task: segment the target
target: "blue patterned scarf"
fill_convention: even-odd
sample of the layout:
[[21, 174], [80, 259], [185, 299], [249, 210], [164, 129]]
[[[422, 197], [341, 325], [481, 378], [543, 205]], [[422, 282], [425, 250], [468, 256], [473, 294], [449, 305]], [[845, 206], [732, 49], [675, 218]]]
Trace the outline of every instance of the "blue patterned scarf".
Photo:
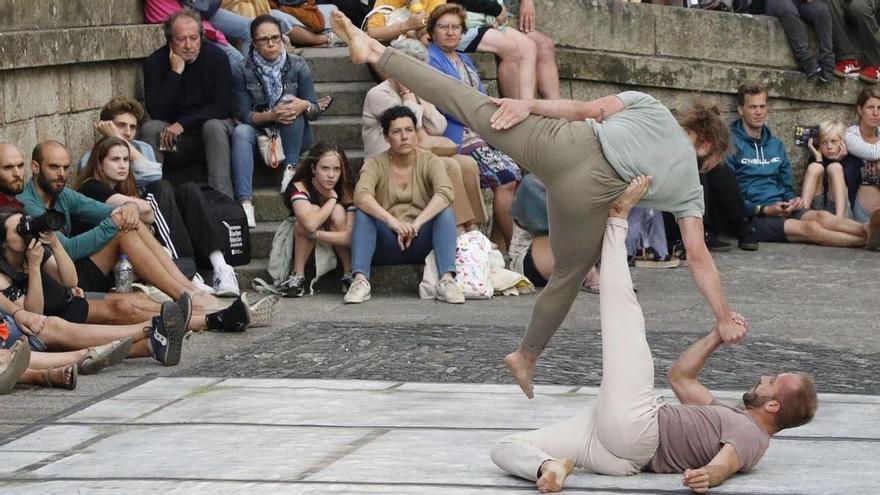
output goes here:
[[269, 61], [263, 58], [255, 48], [252, 52], [252, 60], [256, 66], [257, 71], [262, 80], [267, 93], [267, 101], [270, 108], [275, 106], [282, 95], [283, 91], [283, 86], [281, 74], [283, 68], [287, 60], [287, 54], [285, 50], [282, 50], [281, 55], [274, 61]]

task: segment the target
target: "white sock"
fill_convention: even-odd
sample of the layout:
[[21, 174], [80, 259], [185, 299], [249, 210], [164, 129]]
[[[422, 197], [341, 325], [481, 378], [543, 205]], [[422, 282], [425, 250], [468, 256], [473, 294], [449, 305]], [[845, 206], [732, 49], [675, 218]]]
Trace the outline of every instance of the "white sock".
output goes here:
[[214, 271], [220, 270], [228, 266], [228, 265], [221, 250], [214, 250], [209, 255], [209, 259], [213, 267]]

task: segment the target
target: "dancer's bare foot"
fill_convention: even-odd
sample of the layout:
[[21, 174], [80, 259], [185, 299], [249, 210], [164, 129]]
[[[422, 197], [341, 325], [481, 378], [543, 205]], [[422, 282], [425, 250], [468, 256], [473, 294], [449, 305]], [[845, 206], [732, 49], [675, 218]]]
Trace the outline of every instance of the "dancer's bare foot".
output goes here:
[[648, 191], [652, 180], [652, 176], [636, 176], [629, 184], [620, 196], [616, 198], [609, 210], [609, 217], [615, 217], [627, 219], [630, 211], [641, 199]]
[[349, 19], [340, 11], [336, 10], [331, 14], [331, 23], [333, 32], [347, 44], [349, 49], [351, 61], [356, 64], [371, 63], [377, 63], [384, 48], [378, 41], [370, 37], [365, 33], [353, 25]]
[[541, 475], [536, 483], [540, 493], [552, 493], [561, 491], [567, 477], [574, 468], [574, 462], [570, 459], [561, 459], [545, 461], [540, 468]]
[[535, 372], [538, 356], [521, 347], [508, 355], [504, 359], [506, 365], [513, 375], [514, 379], [521, 388], [527, 398], [532, 399], [534, 395], [532, 381]]

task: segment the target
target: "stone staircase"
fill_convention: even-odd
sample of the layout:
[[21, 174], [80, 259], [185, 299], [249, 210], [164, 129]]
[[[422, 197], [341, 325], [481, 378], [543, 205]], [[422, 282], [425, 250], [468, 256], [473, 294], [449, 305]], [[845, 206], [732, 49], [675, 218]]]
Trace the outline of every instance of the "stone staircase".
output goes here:
[[[333, 103], [326, 113], [312, 123], [316, 143], [323, 140], [336, 142], [344, 149], [349, 160], [350, 176], [355, 178], [364, 161], [361, 133], [361, 113], [366, 92], [376, 84], [366, 66], [357, 66], [350, 63], [347, 48], [306, 48], [302, 54], [309, 62], [319, 96], [332, 95]], [[235, 267], [241, 286], [250, 288], [253, 278], [260, 277], [268, 281], [266, 267], [274, 233], [280, 222], [290, 214], [281, 202], [279, 191], [282, 171], [259, 164], [255, 166], [254, 181], [254, 203], [258, 227], [251, 229], [252, 261], [248, 266]], [[390, 266], [375, 268], [371, 277], [375, 291], [383, 292], [415, 289], [421, 276], [421, 269], [410, 266]], [[476, 56], [474, 60], [490, 89], [495, 87], [496, 68], [494, 58], [487, 56]], [[330, 291], [336, 285], [331, 283], [326, 286]]]

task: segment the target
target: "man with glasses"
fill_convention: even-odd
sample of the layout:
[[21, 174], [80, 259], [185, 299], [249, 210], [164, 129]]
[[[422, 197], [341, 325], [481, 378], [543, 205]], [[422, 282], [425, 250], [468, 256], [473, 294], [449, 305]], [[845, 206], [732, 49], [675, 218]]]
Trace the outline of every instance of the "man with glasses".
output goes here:
[[167, 44], [154, 52], [144, 61], [145, 107], [151, 118], [141, 127], [141, 138], [157, 150], [157, 160], [165, 164], [165, 174], [173, 176], [175, 168], [196, 160], [205, 162], [207, 166], [207, 181], [211, 186], [229, 196], [234, 196], [230, 175], [230, 137], [234, 127], [231, 117], [233, 110], [232, 77], [228, 58], [219, 48], [203, 42], [203, 28], [199, 14], [183, 9], [169, 17], [163, 25]]

